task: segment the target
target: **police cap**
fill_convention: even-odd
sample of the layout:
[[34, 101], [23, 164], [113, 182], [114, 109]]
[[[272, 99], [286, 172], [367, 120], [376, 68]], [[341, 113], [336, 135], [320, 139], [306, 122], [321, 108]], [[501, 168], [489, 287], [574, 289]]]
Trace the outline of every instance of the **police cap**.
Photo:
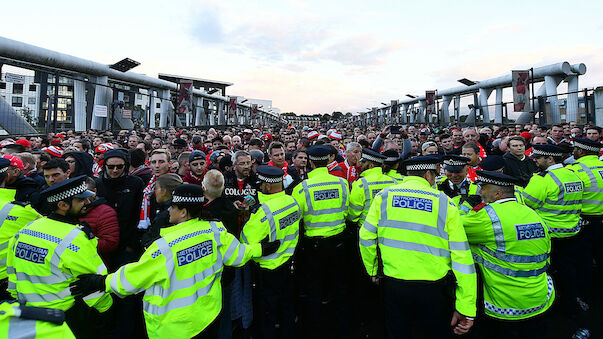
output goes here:
[[362, 151], [361, 161], [370, 161], [379, 164], [383, 164], [384, 161], [387, 157], [381, 154], [380, 153], [367, 148], [363, 148]]
[[574, 138], [573, 141], [574, 147], [581, 148], [581, 149], [593, 152], [599, 152], [600, 150], [603, 146], [600, 142], [589, 140], [591, 139], [578, 138]]
[[563, 149], [560, 147], [555, 145], [549, 144], [546, 144], [542, 145], [532, 145], [533, 149], [531, 154], [529, 155], [532, 157], [539, 157], [546, 156], [561, 157], [563, 154]]
[[442, 160], [440, 156], [435, 154], [430, 155], [413, 157], [408, 159], [404, 161], [403, 165], [407, 171], [435, 170], [437, 169]]
[[61, 201], [72, 198], [86, 198], [90, 197], [94, 195], [94, 193], [88, 190], [86, 182], [87, 175], [82, 175], [77, 177], [66, 180], [56, 184], [41, 192], [41, 195], [46, 198], [49, 203], [53, 203]]
[[477, 178], [476, 183], [483, 185], [489, 184], [493, 185], [502, 186], [513, 186], [519, 183], [518, 179], [512, 176], [501, 173], [494, 172], [488, 171], [476, 170]]
[[176, 187], [172, 195], [172, 204], [199, 204], [204, 202], [203, 190], [201, 186], [192, 184], [183, 184]]
[[262, 165], [257, 167], [256, 175], [259, 180], [264, 182], [271, 183], [275, 183], [282, 182], [284, 174], [285, 174], [284, 170], [278, 167], [265, 165]]
[[324, 161], [328, 160], [330, 155], [331, 155], [331, 148], [325, 145], [317, 145], [311, 147], [307, 149], [307, 153], [310, 160], [317, 161]]
[[7, 170], [10, 165], [10, 160], [2, 157], [0, 157], [0, 174], [6, 172]]
[[481, 162], [480, 163], [480, 167], [485, 171], [498, 171], [504, 168], [505, 164], [504, 160], [502, 156], [494, 155], [490, 155], [484, 158], [483, 158]]
[[392, 149], [382, 152], [381, 154], [387, 158], [384, 159], [384, 163], [387, 164], [393, 164], [397, 163], [400, 159], [400, 154], [396, 151]]
[[470, 159], [466, 157], [452, 154], [444, 156], [443, 164], [444, 162], [444, 169], [450, 171], [461, 171], [468, 163]]

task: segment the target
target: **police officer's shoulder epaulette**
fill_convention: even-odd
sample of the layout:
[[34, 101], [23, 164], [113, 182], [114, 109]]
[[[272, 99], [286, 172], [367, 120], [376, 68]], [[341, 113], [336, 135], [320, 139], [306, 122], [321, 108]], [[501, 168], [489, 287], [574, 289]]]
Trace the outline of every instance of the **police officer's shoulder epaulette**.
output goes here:
[[538, 173], [539, 176], [544, 177], [545, 177], [548, 172], [549, 171], [542, 171]]
[[477, 212], [483, 208], [488, 204], [485, 203], [480, 203], [476, 205], [472, 210], [476, 212]]
[[25, 207], [29, 204], [28, 203], [20, 201], [12, 201], [11, 204], [16, 205], [23, 206], [21, 207]]

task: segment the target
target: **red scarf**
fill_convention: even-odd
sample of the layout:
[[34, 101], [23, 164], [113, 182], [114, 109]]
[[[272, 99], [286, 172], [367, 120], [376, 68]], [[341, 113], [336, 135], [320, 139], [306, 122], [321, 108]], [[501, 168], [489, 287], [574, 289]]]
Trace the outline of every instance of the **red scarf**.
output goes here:
[[350, 166], [347, 161], [347, 159], [343, 161], [346, 167], [347, 167], [346, 178], [350, 183], [356, 180], [358, 175], [358, 170], [357, 172], [356, 166]]
[[327, 165], [328, 171], [331, 172], [337, 165], [338, 167], [338, 163], [335, 161], [333, 161], [333, 162]]
[[[287, 170], [288, 166], [286, 162], [285, 162], [284, 166], [282, 168], [285, 173], [284, 176], [287, 176]], [[271, 166], [278, 167], [280, 166], [275, 165], [272, 161], [269, 161], [268, 165]]]

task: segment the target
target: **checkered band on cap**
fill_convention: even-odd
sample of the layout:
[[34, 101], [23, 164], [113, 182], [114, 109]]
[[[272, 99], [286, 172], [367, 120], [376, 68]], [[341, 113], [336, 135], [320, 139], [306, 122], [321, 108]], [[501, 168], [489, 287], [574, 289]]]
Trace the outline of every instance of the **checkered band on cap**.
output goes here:
[[436, 163], [424, 163], [422, 164], [414, 164], [406, 165], [406, 170], [409, 171], [431, 170], [437, 170], [438, 164]]
[[446, 159], [448, 160], [444, 160], [444, 164], [448, 166], [463, 166], [467, 165], [467, 162], [455, 159]]
[[308, 155], [309, 159], [312, 160], [320, 161], [321, 160], [327, 160], [329, 159], [329, 155], [321, 156], [316, 156]]
[[51, 202], [56, 202], [61, 201], [82, 193], [86, 191], [87, 190], [87, 186], [85, 181], [78, 186], [61, 192], [58, 192], [54, 194], [47, 197], [47, 201], [53, 203]]
[[599, 152], [601, 148], [602, 146], [603, 148], [603, 144], [599, 147], [588, 145], [581, 143], [578, 141], [574, 140], [574, 146], [585, 150], [595, 152]]
[[494, 179], [483, 176], [482, 176], [478, 174], [477, 177], [477, 181], [482, 183], [485, 184], [491, 184], [501, 186], [513, 186], [516, 185], [512, 182], [507, 182]]
[[275, 183], [282, 182], [283, 178], [282, 176], [276, 177], [269, 177], [262, 175], [258, 173], [257, 176], [259, 180], [269, 183]]
[[5, 168], [0, 168], [0, 173], [3, 173], [7, 171], [8, 169], [8, 167], [3, 167]]
[[548, 156], [559, 157], [563, 155], [561, 152], [548, 152], [536, 149], [533, 149], [532, 151], [532, 155], [541, 156]]
[[364, 159], [375, 162], [379, 163], [383, 163], [384, 159], [380, 158], [370, 155], [371, 154], [362, 153], [362, 159]]
[[203, 203], [204, 201], [204, 197], [195, 196], [193, 197], [189, 197], [174, 195], [172, 198], [172, 203]]
[[395, 162], [399, 160], [399, 158], [397, 157], [386, 157], [388, 158], [384, 159], [384, 162]]

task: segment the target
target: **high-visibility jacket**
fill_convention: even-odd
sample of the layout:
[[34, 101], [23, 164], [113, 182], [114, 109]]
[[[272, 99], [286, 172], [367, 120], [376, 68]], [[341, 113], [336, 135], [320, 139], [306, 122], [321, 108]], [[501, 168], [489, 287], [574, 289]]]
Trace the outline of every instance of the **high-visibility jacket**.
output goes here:
[[584, 185], [582, 205], [582, 216], [603, 216], [603, 161], [599, 160], [596, 155], [588, 155], [577, 159], [573, 164], [568, 166], [567, 168], [577, 173]]
[[1, 188], [0, 189], [0, 201], [14, 201], [15, 199], [16, 191], [15, 189]]
[[384, 188], [398, 184], [397, 180], [387, 175], [383, 174], [381, 167], [375, 167], [364, 171], [360, 174], [360, 178], [353, 183], [350, 195], [350, 199], [348, 213], [348, 219], [353, 222], [357, 222], [358, 226], [362, 226], [367, 214], [374, 196]]
[[396, 183], [400, 183], [404, 180], [404, 176], [401, 174], [396, 171], [398, 170], [392, 169], [387, 173], [387, 177], [388, 176], [392, 178], [398, 182]]
[[23, 204], [19, 202], [9, 202], [0, 200], [0, 276], [0, 280], [7, 278], [6, 269], [8, 246], [9, 240], [21, 229], [31, 222], [41, 217], [31, 206]]
[[[36, 338], [47, 339], [75, 339], [75, 337], [65, 321], [60, 325], [45, 321], [21, 318], [21, 310], [18, 302], [4, 302], [0, 304], [0, 337], [10, 339], [32, 339]], [[42, 313], [46, 310], [40, 310]]]
[[472, 207], [467, 201], [468, 196], [478, 195], [478, 186], [469, 180], [468, 179], [464, 179], [459, 188], [455, 190], [454, 184], [448, 179], [444, 177], [445, 179], [438, 184], [437, 187], [438, 189], [448, 195], [458, 207], [461, 214], [467, 213]]
[[520, 204], [524, 205], [526, 204], [525, 201], [523, 193], [524, 189], [523, 187], [516, 185], [514, 187], [516, 201]]
[[294, 253], [299, 239], [299, 225], [301, 217], [301, 212], [298, 202], [293, 198], [282, 191], [278, 193], [265, 195], [260, 192], [258, 194], [259, 205], [253, 208], [250, 218], [244, 226], [241, 235], [241, 241], [246, 244], [250, 244], [259, 243], [268, 236], [271, 242], [279, 240], [281, 244], [277, 252], [269, 255], [253, 259], [263, 268], [270, 269], [276, 269], [289, 260]]
[[308, 173], [308, 179], [303, 181], [295, 187], [292, 195], [301, 207], [305, 236], [310, 237], [328, 237], [336, 235], [342, 232], [345, 228], [345, 219], [348, 213], [349, 199], [349, 190], [346, 180], [329, 174], [327, 167], [319, 167]]
[[248, 246], [239, 243], [237, 239], [227, 231], [221, 222], [192, 219], [182, 223], [160, 230], [161, 237], [149, 246], [138, 261], [125, 265], [106, 277], [106, 291], [122, 297], [144, 291], [143, 304], [143, 311], [149, 338], [190, 338], [202, 332], [218, 315], [222, 307], [222, 299], [221, 276], [224, 266], [243, 266], [250, 258], [261, 256], [261, 244], [255, 244]]
[[359, 233], [360, 251], [366, 270], [371, 277], [377, 274], [377, 245], [380, 250], [384, 274], [389, 277], [406, 280], [436, 281], [444, 278], [451, 269], [457, 279], [456, 298], [456, 310], [465, 316], [475, 316], [476, 310], [477, 281], [475, 268], [465, 233], [461, 223], [457, 206], [442, 192], [432, 188], [425, 179], [414, 176], [406, 176], [403, 183], [383, 189], [373, 200], [366, 219]]
[[571, 170], [564, 168], [561, 163], [553, 169], [541, 172], [531, 178], [523, 193], [526, 205], [532, 208], [543, 218], [551, 233], [551, 237], [556, 238], [570, 237], [578, 233], [580, 229], [580, 215], [582, 206], [583, 190], [583, 184], [579, 177]]
[[474, 258], [482, 272], [485, 313], [495, 318], [511, 320], [525, 319], [544, 312], [551, 306], [555, 297], [554, 287], [551, 277], [546, 274], [549, 263], [549, 255], [551, 248], [551, 239], [544, 220], [532, 209], [515, 201], [514, 197], [489, 204], [479, 204], [468, 214], [461, 217]]
[[[55, 220], [48, 217], [43, 217], [22, 228], [10, 241], [7, 262], [7, 271], [9, 279], [8, 290], [12, 296], [29, 306], [53, 308], [65, 311], [71, 308], [74, 303], [74, 297], [70, 294], [69, 285], [79, 275], [89, 273], [106, 274], [107, 270], [97, 251], [97, 239], [91, 239], [75, 225]], [[109, 294], [101, 293], [93, 293], [83, 298], [85, 303], [101, 312], [106, 311], [112, 304], [112, 299]]]

